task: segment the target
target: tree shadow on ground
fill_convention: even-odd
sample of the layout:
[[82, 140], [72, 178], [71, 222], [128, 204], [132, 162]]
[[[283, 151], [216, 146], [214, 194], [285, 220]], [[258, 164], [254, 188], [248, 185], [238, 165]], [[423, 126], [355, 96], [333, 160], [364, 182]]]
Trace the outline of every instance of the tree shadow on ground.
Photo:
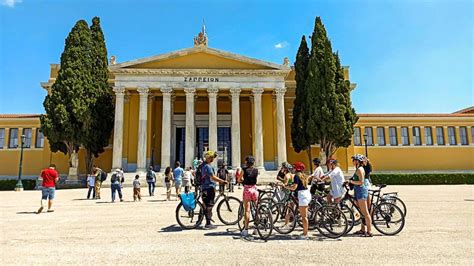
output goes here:
[[159, 233], [170, 232], [179, 232], [184, 231], [179, 225], [175, 224], [165, 227], [161, 228], [161, 230], [157, 232]]

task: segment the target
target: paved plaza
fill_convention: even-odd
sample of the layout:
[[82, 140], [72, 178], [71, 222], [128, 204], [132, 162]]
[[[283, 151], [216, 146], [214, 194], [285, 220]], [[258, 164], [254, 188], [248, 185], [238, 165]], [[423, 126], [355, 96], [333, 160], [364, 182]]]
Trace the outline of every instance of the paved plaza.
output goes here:
[[[338, 240], [326, 239], [312, 231], [310, 241], [296, 240], [299, 230], [288, 236], [275, 234], [266, 242], [241, 240], [236, 226], [220, 226], [215, 230], [199, 230], [182, 231], [175, 221], [175, 209], [177, 201], [166, 202], [163, 188], [159, 188], [154, 197], [144, 196], [142, 202], [132, 202], [132, 188], [125, 188], [125, 202], [110, 203], [110, 188], [103, 189], [102, 200], [85, 200], [86, 189], [62, 190], [56, 192], [55, 213], [35, 214], [40, 202], [40, 191], [0, 192], [0, 199], [2, 203], [0, 220], [1, 236], [1, 265], [12, 264], [158, 264], [246, 264], [251, 263], [268, 264], [335, 263], [408, 264], [421, 263], [444, 264], [468, 264], [473, 262], [474, 230], [474, 186], [462, 185], [441, 186], [388, 186], [387, 191], [398, 191], [401, 198], [406, 202], [408, 210], [405, 229], [395, 237], [381, 236], [376, 230], [373, 239], [348, 236]], [[242, 189], [233, 194], [240, 196]]]

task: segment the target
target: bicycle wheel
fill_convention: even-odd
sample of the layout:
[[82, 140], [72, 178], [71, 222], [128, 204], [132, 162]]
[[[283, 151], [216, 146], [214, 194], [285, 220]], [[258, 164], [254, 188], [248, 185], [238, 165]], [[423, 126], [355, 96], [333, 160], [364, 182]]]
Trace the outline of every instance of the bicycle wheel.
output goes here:
[[244, 230], [244, 207], [242, 201], [239, 207], [238, 214], [238, 224], [237, 222], [239, 230], [242, 231]]
[[343, 212], [336, 206], [322, 206], [318, 211], [318, 215], [320, 215], [319, 226], [318, 228], [323, 227], [327, 232], [323, 230], [319, 230], [321, 234], [329, 238], [339, 238], [347, 233], [348, 224], [347, 219]]
[[402, 212], [404, 217], [406, 216], [407, 210], [405, 203], [398, 197], [396, 196], [387, 195], [381, 199], [383, 201], [381, 202], [386, 202], [391, 203], [399, 207]]
[[271, 209], [270, 208], [272, 215], [273, 227], [278, 233], [283, 234], [289, 234], [295, 229], [296, 225], [296, 217], [295, 210], [291, 208], [286, 204], [280, 203], [276, 203], [278, 204], [273, 205]]
[[354, 213], [351, 208], [344, 203], [341, 203], [340, 208], [341, 210], [344, 214], [346, 218], [348, 223], [348, 227], [346, 233], [346, 234], [350, 232], [353, 228], [355, 224], [355, 218]]
[[176, 214], [176, 219], [181, 228], [186, 229], [194, 229], [198, 227], [202, 222], [204, 215], [204, 209], [203, 205], [199, 202], [196, 202], [196, 206], [194, 210], [186, 211], [183, 206], [180, 202], [177, 207], [175, 212]]
[[260, 238], [261, 239], [266, 241], [270, 236], [272, 232], [273, 228], [273, 224], [271, 211], [266, 207], [264, 206], [259, 206], [257, 209], [256, 218], [255, 216], [254, 224]]
[[401, 209], [394, 204], [386, 202], [383, 202], [377, 205], [372, 215], [372, 223], [377, 230], [381, 233], [385, 235], [395, 235], [399, 233], [403, 228], [405, 224], [405, 218], [402, 213]]
[[217, 206], [217, 211], [218, 217], [221, 222], [226, 225], [234, 225], [238, 223], [239, 215], [239, 208], [241, 204], [240, 200], [234, 197], [230, 196], [231, 197], [226, 197], [222, 200], [221, 200]]
[[[308, 220], [308, 230], [312, 230], [316, 229], [317, 226], [316, 219], [317, 221], [316, 216], [317, 210], [322, 207], [321, 203], [320, 203], [317, 201], [312, 201], [309, 205], [307, 210]], [[301, 216], [299, 212], [299, 211], [298, 207], [295, 211], [298, 224], [301, 227], [303, 227], [303, 224]]]

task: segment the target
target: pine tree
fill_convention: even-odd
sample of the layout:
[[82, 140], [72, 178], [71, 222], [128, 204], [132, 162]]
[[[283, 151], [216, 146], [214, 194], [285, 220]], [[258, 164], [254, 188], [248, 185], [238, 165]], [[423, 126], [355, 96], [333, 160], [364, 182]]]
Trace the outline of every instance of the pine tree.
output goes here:
[[89, 128], [84, 129], [84, 136], [83, 145], [86, 151], [85, 162], [86, 160], [86, 169], [89, 173], [93, 164], [94, 157], [98, 157], [100, 153], [104, 152], [104, 147], [108, 146], [114, 124], [114, 109], [111, 89], [107, 83], [108, 77], [108, 67], [107, 52], [104, 35], [100, 25], [100, 18], [94, 17], [90, 28], [93, 42], [92, 47], [94, 65], [91, 69], [93, 84], [93, 88], [89, 93], [89, 97], [97, 99], [90, 107], [91, 115], [89, 123]]
[[79, 20], [72, 29], [65, 41], [65, 47], [61, 57], [60, 69], [56, 80], [52, 86], [51, 92], [47, 95], [43, 104], [45, 108], [46, 114], [41, 116], [41, 130], [48, 139], [52, 152], [60, 151], [68, 155], [71, 159], [71, 154], [77, 152], [83, 138], [83, 128], [88, 126], [85, 122], [90, 115], [90, 103], [95, 100], [88, 97], [88, 93], [93, 87], [93, 80], [90, 70], [93, 66], [91, 49], [92, 43], [92, 37], [87, 23], [83, 20]]
[[296, 97], [294, 101], [293, 110], [293, 117], [291, 127], [291, 134], [293, 149], [298, 153], [304, 150], [308, 151], [310, 162], [311, 160], [311, 155], [310, 143], [305, 129], [307, 118], [306, 93], [305, 84], [307, 76], [307, 69], [309, 58], [309, 51], [305, 37], [303, 34], [301, 41], [296, 57], [295, 66], [295, 72], [296, 88], [295, 93]]

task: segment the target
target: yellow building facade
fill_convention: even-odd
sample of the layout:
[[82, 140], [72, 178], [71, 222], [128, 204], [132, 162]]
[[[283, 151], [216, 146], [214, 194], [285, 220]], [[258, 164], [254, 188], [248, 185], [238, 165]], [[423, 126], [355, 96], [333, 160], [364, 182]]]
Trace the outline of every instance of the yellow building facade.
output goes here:
[[[115, 125], [110, 144], [94, 163], [107, 171], [121, 167], [127, 172], [142, 172], [150, 165], [162, 170], [178, 161], [189, 167], [195, 158], [202, 157], [203, 152], [209, 149], [218, 151], [219, 160], [234, 167], [241, 166], [246, 155], [255, 155], [257, 167], [267, 171], [276, 170], [283, 161], [301, 161], [308, 165], [307, 153], [295, 153], [291, 144], [291, 128], [292, 108], [295, 97], [295, 75], [286, 58], [282, 65], [267, 62], [207, 47], [207, 39], [197, 37], [194, 47], [160, 55], [119, 63], [113, 57], [109, 66], [110, 76], [109, 82], [115, 94]], [[366, 154], [366, 149], [376, 171], [382, 172], [387, 171], [474, 171], [474, 107], [450, 114], [359, 114], [352, 145], [347, 148], [339, 148], [334, 155], [344, 171], [352, 171], [350, 156], [355, 153]], [[51, 153], [47, 139], [37, 130], [40, 126], [39, 115], [0, 115], [0, 176], [13, 177], [18, 175], [21, 135], [26, 135], [28, 147], [24, 149], [23, 176], [35, 176], [50, 163], [55, 163], [61, 175], [67, 175], [69, 167], [67, 157], [60, 153]], [[57, 76], [59, 65], [53, 63], [49, 80], [40, 84], [49, 91]], [[85, 175], [83, 150], [79, 151], [79, 173]], [[319, 157], [319, 146], [313, 146], [313, 157]], [[346, 67], [345, 74], [349, 79], [349, 71]]]

